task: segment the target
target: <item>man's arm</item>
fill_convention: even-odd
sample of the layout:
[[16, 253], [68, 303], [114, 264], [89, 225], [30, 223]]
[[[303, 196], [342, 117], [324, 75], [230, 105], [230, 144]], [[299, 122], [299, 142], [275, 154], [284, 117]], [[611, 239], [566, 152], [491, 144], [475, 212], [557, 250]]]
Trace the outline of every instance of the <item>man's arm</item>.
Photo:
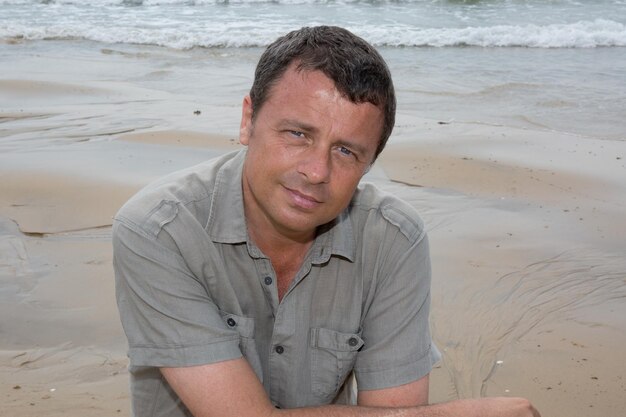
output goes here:
[[[161, 368], [161, 372], [187, 407], [195, 417], [420, 417], [541, 417], [527, 400], [515, 398], [490, 398], [471, 400], [460, 400], [442, 404], [411, 407], [398, 407], [347, 406], [333, 405], [295, 409], [276, 409], [269, 400], [261, 384], [245, 359], [241, 358], [206, 365], [180, 368]], [[379, 401], [379, 393], [370, 392], [361, 397], [360, 401]], [[419, 387], [424, 381], [420, 380], [410, 385], [415, 384]]]
[[399, 386], [390, 388], [374, 390], [358, 391], [358, 405], [362, 406], [377, 407], [406, 407], [427, 405], [429, 392], [429, 376], [427, 375], [418, 380]]

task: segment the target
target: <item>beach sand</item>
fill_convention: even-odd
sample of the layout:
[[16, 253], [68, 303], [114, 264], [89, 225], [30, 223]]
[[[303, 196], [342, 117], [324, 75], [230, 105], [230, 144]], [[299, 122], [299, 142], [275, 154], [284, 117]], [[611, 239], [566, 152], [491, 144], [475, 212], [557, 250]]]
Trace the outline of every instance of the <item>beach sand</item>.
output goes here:
[[[433, 334], [444, 357], [431, 376], [431, 400], [437, 402], [458, 398], [501, 395], [529, 397], [546, 417], [620, 416], [626, 409], [626, 251], [626, 142], [594, 139], [538, 130], [427, 120], [405, 115], [424, 134], [419, 138], [393, 138], [367, 179], [417, 206], [428, 228], [433, 260], [432, 318]], [[160, 75], [146, 64], [154, 50], [146, 47], [146, 55], [129, 56], [108, 49], [60, 59], [51, 55], [21, 54], [28, 45], [0, 45], [3, 56], [13, 56], [13, 67], [3, 69], [0, 85], [0, 368], [0, 416], [130, 416], [126, 347], [115, 304], [110, 241], [111, 217], [126, 199], [148, 182], [160, 176], [240, 147], [237, 138], [239, 96], [233, 96], [231, 107], [219, 107], [188, 92], [163, 91], [136, 81], [143, 70], [152, 80]], [[102, 77], [117, 68], [124, 76]], [[102, 66], [95, 75], [93, 61]]]

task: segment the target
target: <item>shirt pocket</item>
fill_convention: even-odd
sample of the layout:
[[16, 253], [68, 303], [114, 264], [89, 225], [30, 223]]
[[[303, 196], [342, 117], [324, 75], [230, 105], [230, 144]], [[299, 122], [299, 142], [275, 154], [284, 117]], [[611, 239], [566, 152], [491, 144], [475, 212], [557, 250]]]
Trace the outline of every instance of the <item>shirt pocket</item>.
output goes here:
[[345, 333], [323, 328], [312, 328], [310, 340], [311, 354], [311, 383], [312, 391], [317, 400], [324, 404], [330, 403], [337, 394], [354, 365], [358, 352], [364, 344], [359, 333]]
[[254, 319], [220, 311], [220, 314], [225, 324], [228, 328], [238, 332], [239, 336], [239, 347], [241, 352], [252, 368], [261, 382], [263, 381], [263, 375], [260, 358], [256, 347], [255, 336], [255, 324]]

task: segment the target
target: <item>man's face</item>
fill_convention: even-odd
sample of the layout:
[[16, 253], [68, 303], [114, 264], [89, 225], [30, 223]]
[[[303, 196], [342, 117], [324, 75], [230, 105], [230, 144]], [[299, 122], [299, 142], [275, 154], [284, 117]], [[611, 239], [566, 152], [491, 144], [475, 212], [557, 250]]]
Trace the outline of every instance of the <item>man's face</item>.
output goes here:
[[249, 97], [244, 98], [240, 142], [249, 147], [243, 173], [243, 187], [245, 211], [249, 229], [256, 237], [274, 233], [299, 239], [310, 239], [318, 226], [331, 221], [347, 206], [359, 181], [373, 160], [383, 125], [383, 114], [378, 107], [370, 103], [354, 104], [338, 92], [332, 81], [319, 71], [296, 71], [293, 64], [272, 88], [267, 99], [252, 121], [252, 109]]

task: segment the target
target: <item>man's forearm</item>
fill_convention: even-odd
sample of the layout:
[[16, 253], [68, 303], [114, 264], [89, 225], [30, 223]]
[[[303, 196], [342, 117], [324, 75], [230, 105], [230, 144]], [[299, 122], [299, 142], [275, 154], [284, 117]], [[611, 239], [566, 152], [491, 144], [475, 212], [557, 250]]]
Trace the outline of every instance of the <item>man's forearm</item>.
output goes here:
[[408, 417], [419, 416], [415, 414], [417, 407], [411, 407], [396, 408], [378, 407], [350, 406], [346, 405], [329, 405], [325, 406], [293, 409], [277, 409], [272, 413], [270, 417], [357, 417]]
[[277, 409], [271, 403], [256, 376], [245, 359], [238, 359], [199, 366], [183, 368], [162, 368], [161, 372], [192, 414], [196, 417], [414, 417], [540, 417], [538, 413], [527, 400], [515, 398], [492, 398], [459, 400], [441, 404], [410, 407], [376, 407], [332, 405], [297, 409]]
[[540, 415], [527, 399], [519, 398], [497, 397], [499, 398], [488, 398], [459, 400], [440, 404], [412, 407], [393, 408], [379, 407], [344, 406], [336, 405], [286, 410], [276, 409], [271, 413], [270, 417], [540, 417]]

